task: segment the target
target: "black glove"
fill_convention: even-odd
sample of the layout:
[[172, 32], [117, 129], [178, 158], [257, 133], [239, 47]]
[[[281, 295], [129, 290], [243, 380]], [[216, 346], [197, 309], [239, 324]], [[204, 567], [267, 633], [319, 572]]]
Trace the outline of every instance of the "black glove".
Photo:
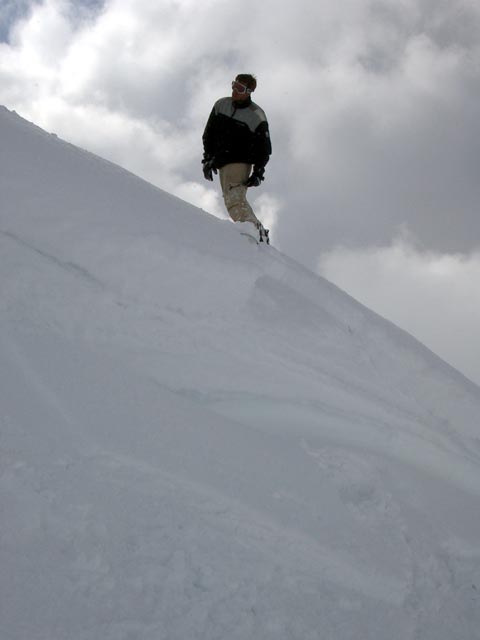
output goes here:
[[264, 167], [254, 167], [253, 173], [249, 178], [246, 183], [245, 183], [247, 187], [255, 187], [259, 186], [264, 179], [264, 174], [265, 170]]
[[213, 181], [213, 173], [217, 174], [217, 169], [214, 164], [214, 159], [212, 158], [208, 158], [204, 157], [202, 161], [203, 169], [203, 173], [206, 180]]

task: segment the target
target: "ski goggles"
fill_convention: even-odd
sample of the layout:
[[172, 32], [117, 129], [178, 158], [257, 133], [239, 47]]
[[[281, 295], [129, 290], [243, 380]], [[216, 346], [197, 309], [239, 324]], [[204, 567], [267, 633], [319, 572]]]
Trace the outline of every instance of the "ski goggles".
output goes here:
[[240, 94], [251, 93], [251, 89], [245, 85], [235, 80], [233, 81], [232, 82], [232, 89], [236, 91], [236, 92]]

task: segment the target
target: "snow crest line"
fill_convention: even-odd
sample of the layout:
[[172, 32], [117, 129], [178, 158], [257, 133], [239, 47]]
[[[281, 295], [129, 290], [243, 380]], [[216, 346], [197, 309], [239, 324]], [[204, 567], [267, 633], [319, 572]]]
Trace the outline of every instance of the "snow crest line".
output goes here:
[[10, 231], [0, 230], [0, 235], [13, 241], [18, 245], [37, 254], [49, 262], [69, 272], [86, 280], [91, 284], [105, 290], [105, 285], [88, 271], [87, 269], [70, 261], [65, 261], [31, 244]]

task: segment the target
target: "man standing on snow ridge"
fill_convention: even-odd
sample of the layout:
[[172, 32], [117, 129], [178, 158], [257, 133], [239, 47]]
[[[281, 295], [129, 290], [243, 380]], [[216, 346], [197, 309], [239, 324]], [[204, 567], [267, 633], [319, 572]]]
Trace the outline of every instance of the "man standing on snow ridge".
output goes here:
[[234, 222], [253, 224], [261, 242], [268, 241], [268, 233], [256, 216], [246, 198], [247, 188], [259, 186], [264, 179], [264, 170], [272, 151], [268, 124], [264, 111], [251, 100], [251, 94], [255, 89], [257, 84], [255, 76], [248, 74], [239, 74], [232, 83], [232, 96], [219, 99], [215, 104], [209, 117], [203, 136], [204, 155], [202, 160], [204, 177], [208, 180], [213, 181], [213, 173], [220, 172], [220, 181], [225, 204], [230, 216]]

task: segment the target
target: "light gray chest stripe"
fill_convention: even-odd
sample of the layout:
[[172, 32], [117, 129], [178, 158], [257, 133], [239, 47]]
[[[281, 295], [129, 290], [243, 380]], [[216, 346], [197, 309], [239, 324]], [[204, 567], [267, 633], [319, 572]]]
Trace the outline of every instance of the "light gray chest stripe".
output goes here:
[[249, 107], [245, 108], [235, 109], [230, 99], [220, 99], [216, 104], [215, 110], [217, 114], [229, 117], [233, 117], [234, 119], [246, 124], [253, 133], [256, 129], [261, 122], [266, 121], [266, 117], [262, 109], [253, 103]]

